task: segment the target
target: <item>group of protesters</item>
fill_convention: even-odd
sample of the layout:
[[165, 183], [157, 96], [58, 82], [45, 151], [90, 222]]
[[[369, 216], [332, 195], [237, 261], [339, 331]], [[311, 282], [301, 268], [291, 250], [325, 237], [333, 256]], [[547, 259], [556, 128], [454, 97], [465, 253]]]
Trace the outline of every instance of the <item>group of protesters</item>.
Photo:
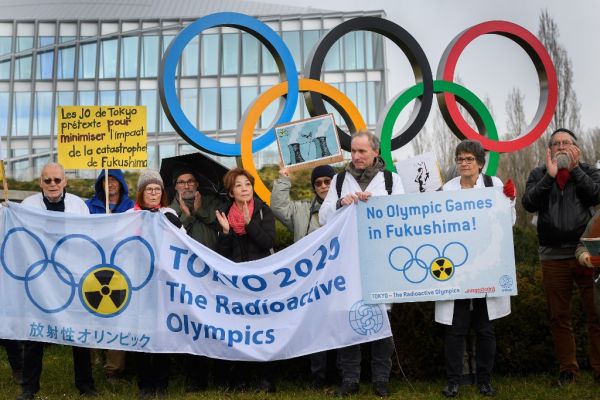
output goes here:
[[[274, 183], [269, 206], [254, 193], [254, 177], [242, 168], [231, 169], [223, 178], [228, 197], [199, 192], [200, 172], [183, 165], [172, 174], [175, 196], [168, 200], [165, 183], [157, 171], [145, 170], [140, 173], [134, 202], [129, 197], [129, 189], [120, 169], [101, 172], [96, 182], [94, 196], [86, 202], [65, 191], [67, 180], [64, 169], [57, 163], [47, 164], [42, 171], [40, 181], [41, 192], [24, 200], [23, 205], [58, 212], [82, 214], [111, 212], [158, 212], [196, 241], [235, 262], [258, 260], [272, 254], [275, 243], [275, 218], [292, 232], [296, 242], [329, 222], [339, 209], [373, 197], [405, 193], [398, 174], [387, 171], [385, 163], [379, 154], [379, 138], [369, 131], [359, 131], [353, 135], [351, 142], [351, 160], [339, 174], [329, 165], [316, 166], [311, 173], [312, 200], [292, 202], [290, 172], [283, 167]], [[600, 171], [580, 160], [576, 134], [566, 129], [559, 129], [550, 135], [545, 163], [531, 172], [522, 199], [523, 208], [537, 215], [539, 251], [556, 355], [560, 366], [558, 384], [574, 383], [580, 370], [575, 357], [575, 343], [571, 320], [571, 302], [573, 283], [579, 286], [587, 319], [590, 363], [595, 380], [600, 384], [600, 323], [594, 303], [594, 278], [598, 282], [600, 259], [592, 256], [580, 243], [581, 237], [600, 237], [600, 211], [593, 215], [593, 208], [600, 203]], [[447, 397], [458, 396], [460, 388], [466, 337], [472, 328], [476, 335], [476, 384], [482, 396], [493, 396], [497, 393], [490, 383], [496, 349], [493, 320], [510, 314], [510, 297], [479, 298], [435, 302], [435, 320], [446, 326], [445, 335], [446, 385], [441, 393]], [[210, 369], [215, 386], [241, 391], [252, 389], [269, 393], [275, 392], [278, 372], [273, 362], [254, 363], [212, 360], [200, 356], [184, 355], [177, 358], [185, 367], [185, 388], [189, 393], [207, 388]], [[503, 184], [501, 180], [482, 173], [485, 162], [485, 151], [478, 141], [464, 140], [455, 148], [455, 159], [458, 176], [444, 184], [442, 191], [490, 187], [499, 187], [510, 200], [514, 224], [516, 191], [510, 180]], [[22, 392], [18, 399], [31, 400], [39, 390], [44, 345], [40, 342], [20, 342], [4, 340], [15, 379], [21, 383]], [[136, 370], [141, 399], [167, 394], [171, 354], [135, 353]], [[395, 345], [391, 337], [370, 342], [372, 391], [379, 397], [390, 396], [389, 382]], [[341, 384], [335, 392], [339, 397], [358, 393], [361, 369], [361, 344], [337, 349], [335, 366], [341, 376]], [[88, 348], [73, 347], [75, 385], [82, 396], [98, 396], [92, 376], [91, 354]], [[328, 353], [323, 352], [310, 355], [311, 389], [323, 389], [327, 383]], [[119, 379], [125, 371], [125, 352], [108, 349], [105, 354], [105, 374], [108, 379]], [[596, 307], [600, 301], [600, 292], [596, 284]]]

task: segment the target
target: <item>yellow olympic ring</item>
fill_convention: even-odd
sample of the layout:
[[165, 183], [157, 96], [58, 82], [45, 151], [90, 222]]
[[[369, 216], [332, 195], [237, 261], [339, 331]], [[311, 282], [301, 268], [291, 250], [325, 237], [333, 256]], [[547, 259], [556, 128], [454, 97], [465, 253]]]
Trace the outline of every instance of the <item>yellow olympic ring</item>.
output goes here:
[[[252, 142], [254, 130], [263, 111], [274, 101], [288, 92], [288, 86], [287, 82], [282, 82], [274, 86], [259, 96], [251, 105], [247, 110], [242, 119], [242, 125], [240, 137], [240, 156], [238, 159], [238, 165], [248, 171], [255, 178], [254, 191], [263, 201], [270, 205], [270, 197], [271, 193], [259, 176], [255, 166], [252, 154]], [[340, 108], [345, 110], [351, 122], [357, 130], [365, 129], [366, 125], [359, 111], [352, 101], [342, 92], [330, 85], [321, 81], [310, 79], [299, 79], [299, 92], [315, 92], [323, 95], [326, 100], [331, 101], [338, 104]]]

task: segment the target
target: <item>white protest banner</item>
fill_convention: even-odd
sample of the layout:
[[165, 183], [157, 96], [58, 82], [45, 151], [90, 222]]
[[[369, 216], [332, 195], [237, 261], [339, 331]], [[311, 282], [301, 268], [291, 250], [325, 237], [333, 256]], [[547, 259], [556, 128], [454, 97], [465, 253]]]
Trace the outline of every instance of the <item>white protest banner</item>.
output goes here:
[[202, 246], [174, 227], [162, 214], [146, 212], [104, 215], [81, 216], [31, 209], [11, 203], [9, 207], [0, 207], [0, 260], [3, 274], [0, 307], [0, 337], [93, 347], [136, 351], [198, 354], [221, 359], [262, 361], [288, 358], [388, 337], [391, 332], [385, 309], [380, 305], [366, 305], [361, 299], [361, 290], [355, 208], [346, 211], [335, 221], [275, 255], [256, 261], [236, 264]]
[[477, 189], [375, 197], [365, 203], [359, 202], [357, 214], [358, 221], [361, 267], [363, 282], [363, 298], [370, 303], [410, 302], [482, 297], [512, 296], [517, 294], [510, 202], [498, 188]]

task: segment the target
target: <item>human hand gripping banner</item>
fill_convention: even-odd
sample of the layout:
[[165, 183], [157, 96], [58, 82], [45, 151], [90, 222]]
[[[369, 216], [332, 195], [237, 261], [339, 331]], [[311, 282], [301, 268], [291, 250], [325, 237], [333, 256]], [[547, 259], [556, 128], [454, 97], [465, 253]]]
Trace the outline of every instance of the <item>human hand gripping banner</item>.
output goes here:
[[447, 300], [465, 298], [511, 296], [517, 295], [512, 227], [512, 213], [509, 201], [498, 188], [477, 189], [375, 197], [357, 207], [363, 298], [369, 303], [413, 302], [422, 301]]
[[361, 299], [361, 291], [355, 207], [344, 211], [346, 215], [289, 247], [265, 259], [236, 264], [199, 244], [174, 227], [159, 213], [146, 212], [103, 215], [79, 216], [33, 209], [10, 203], [9, 207], [0, 207], [0, 232], [3, 238], [0, 248], [1, 275], [0, 284], [0, 337], [91, 347], [150, 352], [189, 353], [223, 359], [260, 361], [284, 359], [392, 336], [388, 319], [383, 305], [366, 305]]

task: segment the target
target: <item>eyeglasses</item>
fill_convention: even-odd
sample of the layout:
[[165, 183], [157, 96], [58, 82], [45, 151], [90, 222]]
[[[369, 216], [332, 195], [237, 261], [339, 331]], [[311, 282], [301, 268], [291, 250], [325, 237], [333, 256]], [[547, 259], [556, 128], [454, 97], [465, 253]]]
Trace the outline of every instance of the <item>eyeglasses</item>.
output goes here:
[[553, 147], [557, 147], [561, 146], [561, 145], [566, 147], [567, 146], [573, 145], [573, 142], [569, 140], [564, 140], [562, 141], [555, 141], [551, 143], [552, 148]]
[[457, 157], [454, 161], [458, 164], [466, 163], [467, 164], [471, 164], [477, 159], [474, 157]]
[[160, 193], [162, 192], [162, 188], [158, 187], [147, 187], [144, 189], [145, 193], [151, 194], [156, 193]]
[[47, 185], [53, 184], [51, 183], [54, 182], [54, 184], [58, 184], [57, 185], [61, 183], [63, 179], [61, 178], [43, 178], [42, 181], [43, 182]]
[[330, 178], [326, 178], [324, 179], [319, 179], [315, 180], [314, 185], [315, 187], [319, 187], [323, 185], [326, 186], [330, 186], [331, 180]]
[[187, 186], [191, 186], [195, 184], [196, 182], [196, 180], [192, 179], [184, 181], [176, 181], [176, 185]]

